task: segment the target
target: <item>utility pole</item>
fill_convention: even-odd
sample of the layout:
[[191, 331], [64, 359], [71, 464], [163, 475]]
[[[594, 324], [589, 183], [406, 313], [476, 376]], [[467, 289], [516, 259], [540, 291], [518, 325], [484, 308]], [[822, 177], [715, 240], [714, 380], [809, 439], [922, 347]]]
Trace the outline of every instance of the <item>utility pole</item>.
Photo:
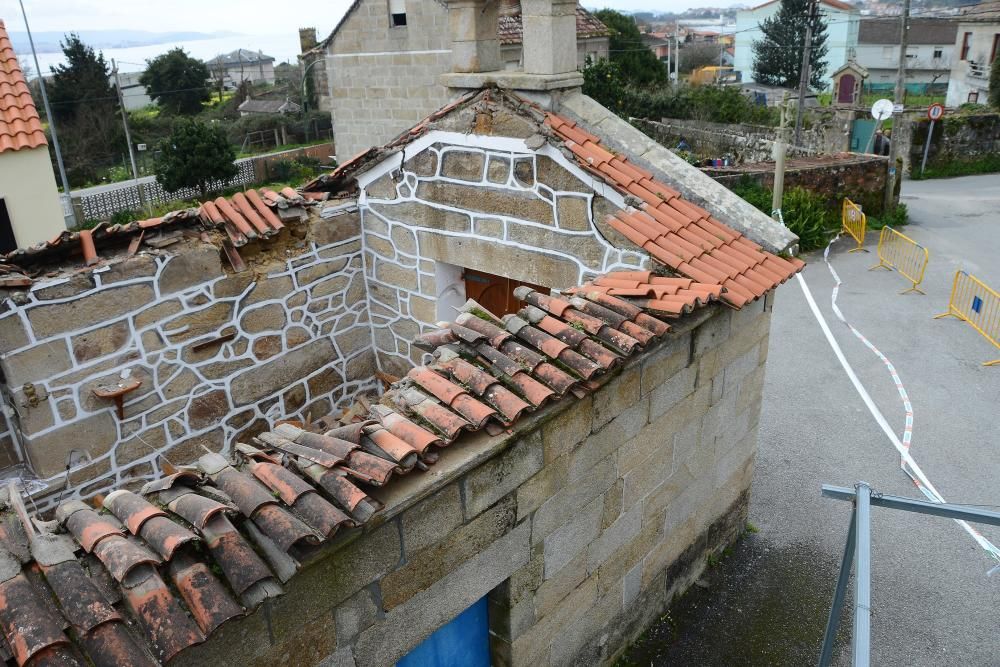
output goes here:
[[680, 51], [679, 28], [675, 33], [675, 43], [677, 47], [677, 50], [674, 61], [675, 67], [675, 80], [679, 82], [680, 80]]
[[[910, 0], [904, 0], [901, 21], [899, 61], [894, 97], [894, 101], [897, 108], [901, 107], [904, 103], [905, 93], [906, 62], [906, 54], [908, 46], [908, 36], [910, 5]], [[894, 113], [893, 131], [890, 140], [890, 150], [883, 208], [883, 212], [889, 212], [893, 208], [893, 201], [897, 172], [896, 165], [898, 150], [897, 136], [902, 119], [902, 113]]]
[[57, 133], [55, 119], [53, 115], [47, 95], [44, 74], [40, 68], [30, 28], [24, 7], [23, 0], [19, 0], [20, 6], [34, 61], [35, 68], [38, 74], [40, 91], [48, 122], [61, 183], [63, 188], [63, 198], [64, 214], [70, 215], [76, 224], [80, 223], [76, 216], [76, 212], [72, 205], [70, 184], [67, 177]]
[[783, 195], [786, 152], [788, 111], [787, 98], [787, 91], [782, 95], [780, 123], [778, 135], [773, 147], [775, 163], [772, 200], [772, 217], [783, 222], [782, 212], [781, 214]]
[[143, 186], [139, 181], [139, 177], [136, 160], [129, 127], [128, 116], [125, 106], [120, 83], [119, 73], [115, 59], [112, 58], [112, 67], [117, 95], [125, 133], [134, 181], [143, 208], [148, 210], [145, 194]]
[[800, 71], [800, 79], [794, 137], [794, 146], [800, 145], [800, 139], [803, 117], [805, 98], [809, 87], [813, 25], [818, 15], [818, 0], [810, 0], [809, 11]]

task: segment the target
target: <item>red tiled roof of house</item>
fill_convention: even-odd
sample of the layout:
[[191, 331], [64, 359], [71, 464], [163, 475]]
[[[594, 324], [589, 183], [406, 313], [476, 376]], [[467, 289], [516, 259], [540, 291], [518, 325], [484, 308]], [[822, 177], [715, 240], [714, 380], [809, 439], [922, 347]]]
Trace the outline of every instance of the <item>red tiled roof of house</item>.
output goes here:
[[12, 483], [7, 511], [0, 519], [0, 651], [20, 664], [110, 664], [151, 665], [168, 662], [190, 646], [201, 643], [229, 619], [250, 613], [268, 598], [276, 597], [305, 560], [341, 532], [364, 524], [383, 508], [374, 491], [435, 464], [443, 447], [455, 446], [467, 430], [501, 434], [525, 415], [551, 403], [592, 392], [629, 358], [657, 347], [670, 332], [672, 319], [724, 297], [725, 287], [656, 276], [647, 270], [606, 274], [566, 295], [547, 295], [522, 286], [515, 295], [527, 304], [518, 314], [497, 318], [472, 303], [455, 321], [414, 341], [435, 359], [392, 384], [380, 403], [362, 415], [340, 422], [329, 416], [314, 424], [277, 423], [250, 444], [237, 443], [231, 460], [210, 452], [201, 457], [197, 466], [146, 484], [139, 493], [117, 489], [102, 499], [103, 512], [78, 500], [61, 503], [55, 517], [66, 533], [53, 533], [47, 524], [32, 522]]
[[794, 257], [785, 259], [767, 251], [714, 218], [705, 210], [684, 200], [676, 190], [656, 180], [652, 173], [636, 166], [625, 157], [611, 152], [601, 145], [600, 139], [573, 122], [552, 113], [546, 113], [546, 123], [561, 138], [583, 168], [606, 182], [625, 195], [634, 197], [640, 204], [608, 217], [607, 223], [629, 240], [675, 272], [701, 283], [720, 284], [727, 290], [722, 298], [736, 309], [758, 298], [785, 281], [804, 267], [804, 262]]
[[0, 153], [43, 146], [47, 143], [40, 119], [24, 76], [12, 46], [3, 21], [0, 19]]
[[[596, 17], [581, 6], [577, 4], [576, 13], [577, 39], [584, 39], [609, 35], [609, 29]], [[499, 16], [497, 32], [500, 44], [520, 44], [523, 40], [523, 26], [521, 13], [517, 13]]]

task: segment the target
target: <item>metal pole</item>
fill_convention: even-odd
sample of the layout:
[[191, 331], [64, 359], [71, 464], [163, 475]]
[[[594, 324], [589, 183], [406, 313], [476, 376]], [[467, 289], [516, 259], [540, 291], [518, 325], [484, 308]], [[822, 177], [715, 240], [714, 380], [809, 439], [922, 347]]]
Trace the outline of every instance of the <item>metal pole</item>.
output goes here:
[[38, 74], [40, 90], [53, 142], [53, 147], [63, 190], [64, 208], [64, 213], [68, 210], [75, 224], [81, 222], [76, 218], [76, 213], [71, 201], [71, 191], [63, 160], [54, 118], [47, 95], [44, 77], [39, 65], [32, 35], [22, 0], [19, 2], [34, 61], [35, 68]]
[[308, 102], [306, 90], [307, 82], [308, 81], [307, 76], [310, 69], [321, 60], [318, 58], [307, 65], [303, 71], [301, 96], [303, 104], [302, 105], [303, 112], [307, 111]]
[[870, 608], [871, 600], [870, 577], [871, 573], [870, 512], [871, 489], [866, 482], [859, 482], [856, 486], [855, 510], [856, 514], [856, 549], [855, 608], [853, 642], [853, 667], [868, 667], [870, 662]]
[[810, 77], [811, 51], [813, 24], [816, 19], [818, 9], [817, 0], [810, 0], [809, 15], [807, 23], [800, 75], [797, 112], [794, 136], [794, 145], [799, 146], [803, 118], [805, 98], [808, 90]]
[[[1000, 512], [982, 509], [969, 506], [935, 502], [883, 494], [871, 498], [870, 505], [874, 507], [885, 507], [891, 509], [906, 511], [959, 520], [961, 519], [1000, 527]], [[824, 497], [840, 500], [853, 501], [856, 494], [854, 490], [848, 488], [832, 486], [823, 484], [821, 492]]]
[[774, 145], [775, 168], [772, 198], [772, 217], [781, 211], [783, 198], [787, 129], [787, 91], [782, 94], [781, 111], [781, 121], [777, 139]]
[[844, 600], [850, 576], [856, 544], [857, 528], [856, 513], [852, 510], [847, 539], [843, 555], [834, 597], [827, 623], [821, 654], [819, 661], [819, 667], [828, 667], [831, 661]]
[[[908, 45], [908, 36], [910, 5], [910, 0], [904, 0], [901, 21], [901, 29], [899, 59], [894, 97], [895, 104], [900, 105], [904, 104], [905, 90], [906, 60], [906, 53]], [[890, 150], [888, 166], [888, 176], [884, 196], [883, 211], [888, 213], [893, 207], [893, 198], [895, 189], [896, 171], [896, 163], [898, 147], [897, 134], [902, 116], [894, 113], [893, 135], [890, 140]]]
[[116, 90], [120, 108], [133, 176], [141, 204], [148, 214], [150, 211], [146, 199], [143, 185], [139, 181], [139, 177], [135, 155], [128, 122], [128, 115], [126, 111], [122, 93], [117, 65], [114, 58], [111, 59]]
[[680, 80], [680, 47], [679, 36], [678, 32], [675, 32], [675, 43], [677, 47], [677, 52], [674, 59], [675, 65], [675, 80], [679, 82]]
[[923, 153], [921, 165], [921, 176], [923, 176], [928, 157], [929, 149], [936, 121], [931, 119]]

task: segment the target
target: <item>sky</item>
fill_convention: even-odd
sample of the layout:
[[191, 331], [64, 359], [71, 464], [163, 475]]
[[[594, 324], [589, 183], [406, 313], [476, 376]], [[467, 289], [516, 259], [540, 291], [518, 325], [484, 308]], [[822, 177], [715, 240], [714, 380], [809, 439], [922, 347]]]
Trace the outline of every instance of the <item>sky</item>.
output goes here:
[[[63, 31], [105, 29], [126, 29], [156, 31], [191, 31], [204, 32], [229, 31], [247, 34], [272, 34], [288, 31], [296, 35], [299, 27], [316, 27], [320, 36], [327, 35], [350, 5], [350, 0], [283, 0], [277, 3], [269, 0], [23, 0], [33, 31]], [[682, 11], [690, 7], [729, 5], [735, 2], [724, 0], [607, 0], [601, 3], [583, 0], [584, 6], [594, 8], [609, 7], [622, 10]], [[18, 0], [0, 0], [0, 18], [5, 20], [8, 30], [18, 31], [24, 30]]]

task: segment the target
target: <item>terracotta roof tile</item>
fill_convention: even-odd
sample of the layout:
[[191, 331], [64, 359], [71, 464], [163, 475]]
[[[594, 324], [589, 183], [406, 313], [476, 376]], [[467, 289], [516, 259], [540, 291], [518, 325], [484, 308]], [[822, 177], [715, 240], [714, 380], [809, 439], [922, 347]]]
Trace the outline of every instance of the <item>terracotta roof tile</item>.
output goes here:
[[[501, 13], [498, 20], [497, 34], [501, 44], [521, 44], [523, 36], [523, 29], [520, 8], [518, 5], [518, 11], [508, 14]], [[584, 39], [609, 35], [609, 29], [592, 14], [577, 4], [576, 17], [577, 39]]]
[[708, 211], [683, 199], [676, 190], [656, 180], [652, 174], [630, 163], [627, 158], [612, 154], [603, 148], [594, 135], [583, 140], [585, 129], [553, 113], [546, 113], [546, 124], [562, 139], [581, 165], [623, 193], [636, 197], [643, 202], [641, 211], [625, 210], [607, 218], [607, 223], [633, 243], [672, 270], [704, 283], [716, 283], [735, 287], [722, 295], [729, 305], [737, 308], [763, 295], [805, 266], [800, 260], [786, 260], [767, 252], [713, 218]]
[[39, 116], [5, 27], [4, 22], [0, 19], [0, 153], [48, 145]]

